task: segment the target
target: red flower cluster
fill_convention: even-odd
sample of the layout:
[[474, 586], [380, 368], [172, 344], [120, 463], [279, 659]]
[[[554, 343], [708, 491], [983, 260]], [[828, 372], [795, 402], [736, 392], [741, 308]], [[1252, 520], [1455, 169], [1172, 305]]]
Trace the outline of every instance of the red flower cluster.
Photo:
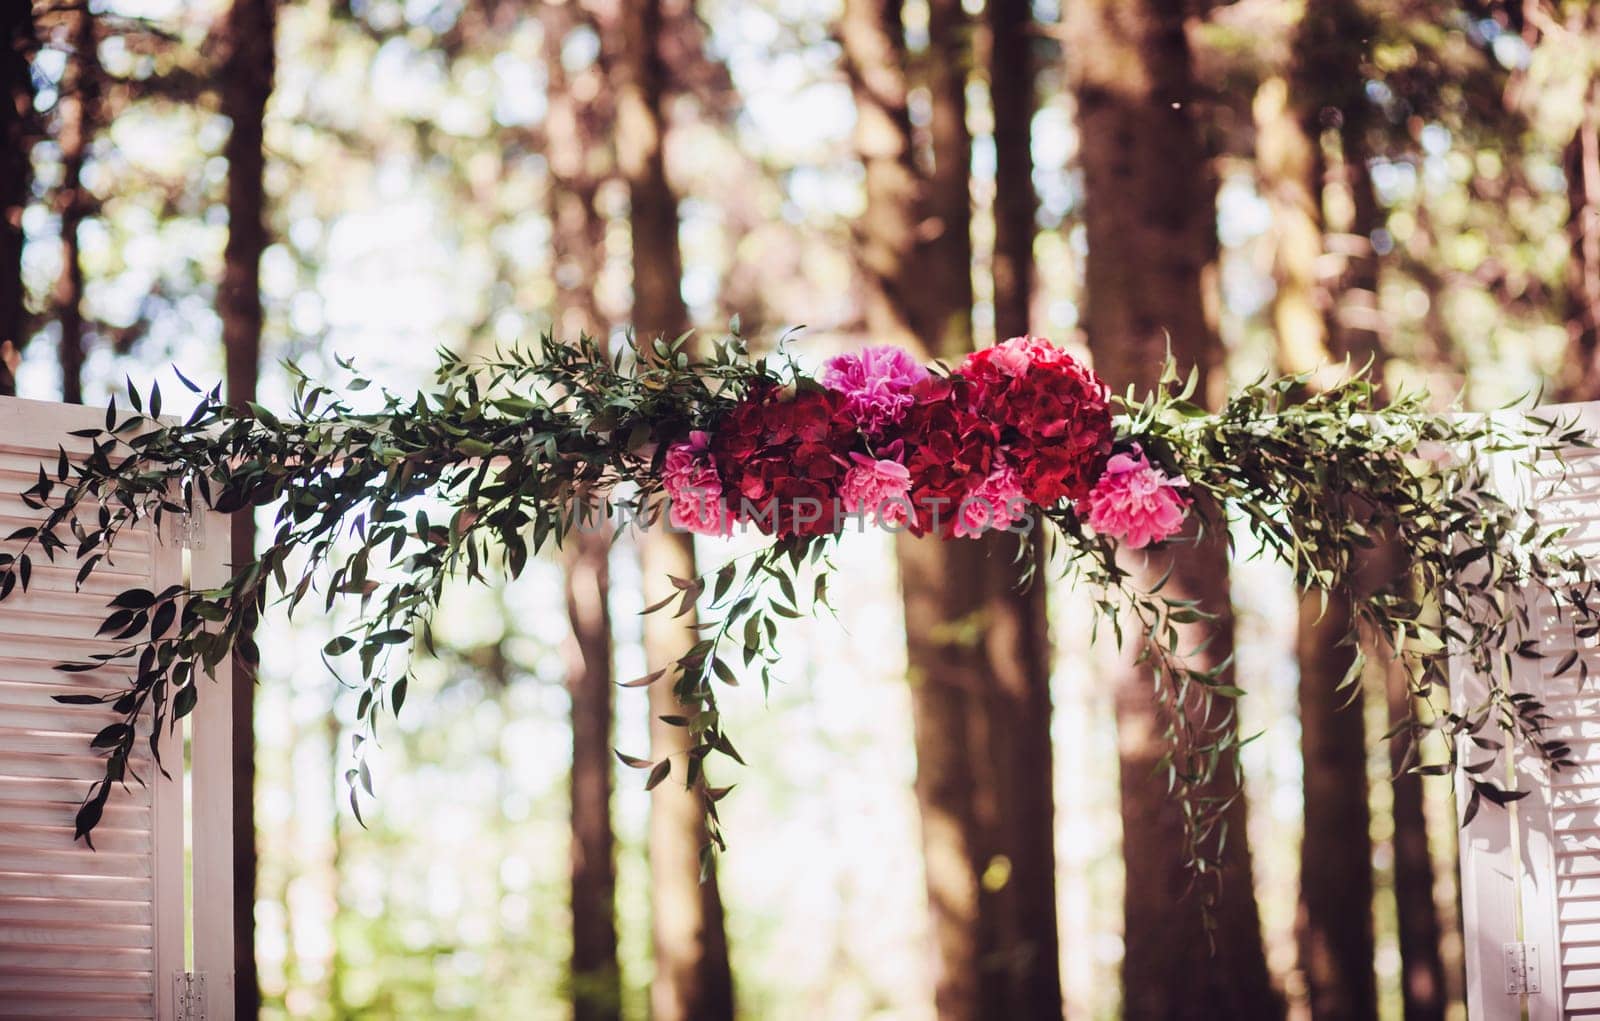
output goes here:
[[915, 398], [898, 427], [898, 445], [910, 455], [906, 462], [911, 474], [910, 502], [914, 513], [908, 524], [914, 534], [921, 535], [935, 530], [948, 535], [961, 507], [986, 481], [999, 458], [999, 432], [995, 425], [973, 412], [971, 387], [963, 378], [935, 378], [920, 383], [914, 390]]
[[741, 401], [718, 425], [710, 450], [722, 483], [724, 499], [736, 520], [754, 523], [762, 532], [782, 537], [827, 535], [838, 531], [839, 490], [850, 463], [849, 455], [860, 435], [844, 410], [842, 397], [831, 390], [803, 389], [791, 395], [772, 385]]
[[1113, 432], [1106, 386], [1094, 372], [1042, 337], [1021, 337], [969, 355], [957, 371], [974, 384], [973, 411], [1000, 427], [1000, 442], [1020, 476], [1024, 494], [1030, 502], [1049, 508], [1063, 499], [1083, 500], [1100, 474], [1112, 450]]

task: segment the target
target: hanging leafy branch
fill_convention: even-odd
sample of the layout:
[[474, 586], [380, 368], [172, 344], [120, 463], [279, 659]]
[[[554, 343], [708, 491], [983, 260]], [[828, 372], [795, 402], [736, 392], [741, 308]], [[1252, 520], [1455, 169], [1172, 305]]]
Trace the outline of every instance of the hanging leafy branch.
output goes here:
[[[450, 579], [520, 574], [530, 556], [604, 516], [662, 526], [662, 476], [698, 468], [667, 465], [675, 450], [706, 457], [702, 435], [754, 408], [773, 421], [775, 401], [838, 409], [785, 360], [752, 359], [737, 335], [695, 359], [682, 339], [627, 347], [609, 356], [586, 338], [469, 362], [445, 352], [432, 388], [409, 398], [384, 393], [377, 411], [357, 411], [332, 388], [294, 370], [294, 399], [282, 416], [256, 404], [240, 412], [185, 380], [200, 400], [184, 423], [162, 422], [159, 389], [108, 406], [103, 427], [82, 432], [92, 451], [76, 461], [62, 451], [23, 496], [41, 520], [12, 534], [0, 561], [0, 599], [27, 588], [37, 559], [74, 561], [79, 585], [113, 556], [124, 530], [206, 508], [230, 514], [272, 510], [271, 541], [218, 587], [125, 591], [112, 600], [100, 633], [120, 644], [61, 670], [127, 669], [127, 688], [110, 695], [59, 695], [67, 703], [108, 702], [119, 718], [92, 739], [107, 761], [77, 815], [77, 835], [89, 840], [115, 785], [126, 783], [141, 738], [160, 764], [158, 737], [195, 709], [201, 681], [234, 652], [252, 665], [260, 656], [249, 637], [270, 603], [356, 606], [357, 625], [322, 651], [357, 664], [361, 682], [351, 795], [371, 785], [360, 747], [407, 699], [413, 646], [432, 650], [430, 619]], [[1400, 729], [1400, 741], [1438, 733], [1451, 759], [1471, 769], [1471, 804], [1514, 800], [1464, 749], [1500, 750], [1496, 730], [1559, 765], [1567, 750], [1542, 738], [1542, 705], [1509, 686], [1509, 658], [1542, 655], [1539, 631], [1526, 606], [1530, 594], [1565, 609], [1577, 638], [1599, 635], [1593, 574], [1534, 509], [1504, 502], [1484, 474], [1489, 456], [1544, 463], [1586, 440], [1578, 429], [1530, 416], [1438, 416], [1417, 393], [1376, 408], [1372, 386], [1362, 379], [1313, 393], [1299, 379], [1261, 380], [1208, 414], [1170, 374], [1155, 394], [1115, 401], [1104, 429], [1146, 469], [1186, 481], [1198, 512], [1187, 535], [1143, 553], [1090, 527], [1092, 500], [1060, 500], [1043, 509], [1069, 574], [1096, 589], [1095, 605], [1118, 641], [1138, 641], [1165, 716], [1169, 784], [1184, 810], [1187, 859], [1213, 892], [1226, 808], [1240, 789], [1229, 662], [1198, 666], [1216, 610], [1164, 592], [1173, 559], [1234, 519], [1261, 554], [1282, 558], [1306, 590], [1357, 589], [1362, 555], [1387, 543], [1405, 551], [1405, 571], [1355, 598], [1356, 629], [1382, 639], [1407, 666], [1418, 699], [1436, 698], [1452, 656], [1491, 680], [1486, 699], [1457, 715], [1444, 706]], [[728, 790], [708, 783], [705, 762], [713, 753], [743, 761], [718, 715], [717, 690], [753, 672], [768, 684], [782, 619], [799, 617], [827, 598], [828, 551], [841, 522], [770, 521], [774, 542], [701, 577], [674, 579], [675, 594], [652, 612], [702, 610], [701, 637], [683, 656], [628, 685], [670, 683], [685, 711], [666, 721], [689, 729], [691, 745], [681, 765], [618, 754], [653, 786], [672, 777], [702, 794], [713, 848], [725, 846], [715, 807]], [[946, 370], [916, 385], [947, 402], [969, 384]], [[1026, 437], [968, 416], [946, 431], [993, 430], [993, 443], [1020, 445]], [[715, 531], [733, 527], [727, 506], [694, 508], [693, 520]], [[1092, 378], [1057, 359], [1047, 366], [1086, 388]], [[1021, 528], [1024, 519], [995, 511], [985, 526]], [[831, 426], [808, 420], [798, 427], [833, 443]], [[371, 385], [344, 362], [352, 393]], [[1588, 666], [1569, 655], [1557, 673]], [[1073, 484], [1070, 463], [1055, 478]]]
[[[1567, 529], [1546, 522], [1532, 501], [1507, 502], [1504, 485], [1488, 477], [1498, 459], [1523, 483], [1539, 474], [1559, 486], [1565, 453], [1592, 445], [1581, 427], [1536, 415], [1442, 415], [1429, 409], [1425, 393], [1402, 394], [1379, 408], [1373, 384], [1359, 376], [1335, 388], [1313, 392], [1302, 377], [1262, 380], [1241, 390], [1215, 415], [1193, 405], [1170, 369], [1161, 389], [1143, 400], [1123, 399], [1118, 433], [1140, 437], [1145, 449], [1205, 495], [1201, 507], [1220, 508], [1249, 535], [1253, 555], [1272, 555], [1290, 567], [1303, 592], [1353, 594], [1351, 646], [1364, 636], [1378, 640], [1406, 671], [1413, 699], [1431, 706], [1425, 719], [1414, 714], [1387, 735], [1415, 746], [1430, 734], [1439, 735], [1447, 761], [1413, 767], [1420, 773], [1447, 774], [1464, 765], [1470, 786], [1463, 826], [1486, 800], [1502, 806], [1528, 793], [1507, 788], [1488, 773], [1508, 736], [1557, 768], [1570, 764], [1564, 744], [1543, 738], [1544, 705], [1510, 685], [1513, 658], [1542, 658], [1546, 641], [1530, 608], [1540, 604], [1565, 609], [1564, 620], [1578, 641], [1600, 636], [1595, 569], [1565, 542]], [[1223, 816], [1243, 782], [1227, 702], [1245, 692], [1226, 681], [1232, 657], [1207, 669], [1196, 669], [1184, 627], [1214, 621], [1214, 610], [1162, 595], [1166, 575], [1144, 590], [1110, 545], [1087, 538], [1070, 509], [1053, 513], [1063, 535], [1075, 542], [1070, 560], [1078, 576], [1104, 593], [1095, 603], [1121, 639], [1139, 633], [1168, 723], [1166, 764], [1173, 793], [1184, 807], [1187, 856], [1198, 877], [1215, 876], [1225, 835]], [[1489, 680], [1486, 697], [1457, 714], [1442, 698], [1452, 663]], [[1363, 577], [1364, 557], [1386, 549], [1400, 551], [1403, 568], [1374, 585]], [[1209, 529], [1224, 531], [1231, 549], [1237, 532], [1215, 511], [1201, 517], [1196, 541]], [[1587, 680], [1588, 665], [1570, 652], [1553, 669]], [[1355, 695], [1365, 661], [1358, 651], [1341, 686]]]
[[[107, 757], [106, 777], [90, 790], [77, 817], [77, 834], [88, 838], [115, 784], [128, 780], [140, 716], [152, 713], [146, 735], [159, 766], [158, 734], [194, 709], [199, 681], [234, 651], [250, 666], [260, 659], [251, 635], [274, 592], [281, 595], [291, 616], [309, 597], [329, 611], [337, 601], [355, 602], [360, 614], [355, 632], [331, 639], [324, 654], [355, 659], [365, 686], [356, 710], [361, 727], [371, 735], [383, 710], [399, 711], [409, 689], [410, 659], [390, 660], [418, 640], [431, 650], [430, 615], [451, 576], [481, 581], [492, 563], [517, 576], [531, 553], [597, 514], [620, 511], [653, 516], [651, 470], [662, 444], [737, 397], [748, 379], [766, 377], [765, 361], [749, 362], [739, 341], [729, 341], [691, 372], [681, 343], [657, 343], [627, 367], [592, 344], [560, 345], [546, 338], [537, 351], [478, 366], [443, 352], [434, 389], [407, 399], [385, 393], [380, 411], [356, 412], [331, 389], [296, 371], [293, 404], [282, 418], [259, 404], [237, 413], [211, 390], [182, 424], [162, 424], [160, 390], [153, 387], [147, 404], [130, 385], [131, 410], [108, 405], [104, 427], [78, 433], [93, 442], [89, 456], [74, 462], [65, 455], [22, 496], [42, 520], [7, 537], [20, 546], [0, 556], [0, 599], [28, 585], [34, 560], [70, 556], [79, 563], [79, 586], [114, 549], [124, 529], [207, 508], [228, 514], [275, 507], [271, 538], [257, 558], [216, 588], [126, 591], [115, 599], [99, 634], [126, 644], [61, 668], [74, 671], [124, 665], [132, 670], [127, 689], [106, 699], [120, 718], [93, 739]], [[451, 513], [436, 521], [427, 510], [442, 503]], [[371, 384], [357, 375], [345, 387], [362, 391]], [[368, 777], [360, 765], [350, 779]]]

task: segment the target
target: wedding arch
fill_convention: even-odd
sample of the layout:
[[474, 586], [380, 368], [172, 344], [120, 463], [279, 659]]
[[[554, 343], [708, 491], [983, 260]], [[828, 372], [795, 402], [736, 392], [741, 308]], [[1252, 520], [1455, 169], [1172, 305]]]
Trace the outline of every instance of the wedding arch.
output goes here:
[[[341, 394], [371, 387], [347, 361], [338, 386], [290, 368], [295, 394], [285, 413], [254, 404], [239, 410], [180, 376], [198, 400], [185, 420], [164, 419], [161, 390], [133, 387], [91, 427], [72, 429], [26, 479], [20, 520], [0, 544], [0, 600], [28, 592], [37, 572], [69, 570], [73, 589], [100, 593], [104, 649], [55, 669], [123, 677], [116, 689], [55, 695], [56, 701], [111, 713], [89, 743], [102, 762], [75, 812], [74, 836], [88, 845], [145, 758], [158, 771], [172, 731], [214, 695], [205, 688], [235, 654], [248, 665], [260, 658], [251, 636], [270, 603], [353, 606], [358, 623], [321, 651], [358, 667], [362, 688], [350, 794], [371, 783], [360, 755], [365, 736], [406, 703], [412, 646], [432, 648], [430, 617], [451, 578], [521, 573], [530, 556], [603, 519], [715, 535], [754, 529], [769, 543], [700, 577], [672, 579], [677, 595], [648, 612], [702, 611], [702, 638], [678, 658], [628, 685], [669, 684], [684, 710], [667, 720], [690, 732], [687, 757], [654, 761], [617, 753], [650, 787], [672, 780], [700, 792], [713, 853], [726, 847], [707, 766], [715, 755], [743, 761], [717, 710], [720, 689], [748, 675], [769, 681], [780, 620], [826, 603], [832, 543], [849, 528], [877, 527], [958, 542], [991, 531], [1047, 530], [1047, 566], [1094, 590], [1099, 621], [1117, 642], [1138, 642], [1168, 720], [1166, 765], [1203, 908], [1214, 889], [1222, 813], [1239, 780], [1230, 712], [1242, 689], [1191, 663], [1182, 635], [1208, 613], [1131, 569], [1149, 545], [1190, 543], [1209, 529], [1285, 562], [1306, 591], [1352, 589], [1367, 552], [1384, 545], [1403, 551], [1403, 568], [1355, 600], [1350, 642], [1379, 643], [1404, 667], [1419, 710], [1390, 739], [1434, 748], [1414, 769], [1458, 777], [1463, 825], [1534, 792], [1516, 779], [1518, 761], [1556, 772], [1579, 764], [1545, 697], [1552, 678], [1587, 680], [1600, 618], [1595, 576], [1559, 500], [1513, 498], [1525, 483], [1548, 494], [1587, 477], [1589, 430], [1570, 413], [1439, 414], [1420, 392], [1380, 400], [1362, 375], [1321, 390], [1302, 377], [1260, 379], [1208, 412], [1170, 368], [1153, 394], [1115, 394], [1066, 351], [1040, 338], [1015, 338], [952, 365], [922, 366], [903, 351], [880, 347], [834, 358], [812, 379], [785, 352], [754, 358], [736, 329], [701, 357], [687, 338], [626, 345], [609, 355], [591, 341], [540, 343], [475, 361], [442, 351], [434, 385], [412, 396], [383, 393], [378, 411], [358, 411]], [[271, 508], [273, 527], [257, 559], [225, 570], [103, 587], [140, 535], [180, 541], [187, 520]]]

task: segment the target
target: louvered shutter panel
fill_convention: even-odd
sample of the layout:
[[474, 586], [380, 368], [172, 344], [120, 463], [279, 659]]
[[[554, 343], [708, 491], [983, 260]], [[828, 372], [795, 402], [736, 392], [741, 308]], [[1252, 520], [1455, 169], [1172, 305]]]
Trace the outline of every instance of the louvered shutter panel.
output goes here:
[[[1540, 629], [1540, 658], [1513, 657], [1512, 689], [1531, 693], [1548, 707], [1547, 737], [1568, 742], [1578, 766], [1553, 772], [1533, 755], [1518, 756], [1514, 785], [1529, 795], [1502, 810], [1487, 804], [1459, 835], [1469, 1014], [1473, 1019], [1518, 1019], [1525, 1001], [1530, 1020], [1600, 1019], [1600, 651], [1593, 640], [1577, 641], [1549, 601], [1530, 607]], [[1510, 502], [1537, 507], [1545, 523], [1570, 527], [1561, 542], [1592, 560], [1600, 560], [1600, 450], [1573, 448], [1563, 454], [1564, 467], [1551, 459], [1529, 468], [1518, 454], [1498, 454], [1492, 468], [1495, 488]], [[1457, 711], [1482, 701], [1485, 679], [1459, 668], [1452, 679], [1452, 699]], [[1600, 403], [1544, 409], [1541, 414], [1577, 420], [1600, 442]], [[1554, 668], [1574, 650], [1589, 663], [1590, 680], [1582, 681], [1576, 668], [1554, 677]], [[1476, 750], [1463, 756], [1468, 761], [1484, 760], [1490, 753]], [[1505, 770], [1497, 764], [1492, 776], [1505, 786]], [[1458, 775], [1458, 790], [1469, 790], [1467, 776]]]
[[[186, 971], [185, 948], [191, 917], [186, 909], [182, 732], [166, 740], [161, 749], [170, 780], [153, 766], [147, 741], [141, 739], [132, 768], [147, 781], [114, 790], [90, 847], [72, 837], [75, 813], [91, 782], [103, 775], [104, 761], [88, 749], [91, 736], [116, 718], [107, 706], [58, 704], [54, 694], [111, 692], [127, 685], [128, 665], [84, 673], [57, 672], [54, 666], [117, 646], [95, 635], [112, 597], [131, 586], [160, 590], [183, 579], [184, 550], [144, 528], [123, 533], [113, 554], [75, 591], [76, 567], [70, 550], [51, 562], [34, 550], [30, 588], [0, 603], [0, 1018], [172, 1019], [179, 1016], [176, 998]], [[79, 457], [90, 443], [67, 433], [103, 424], [104, 411], [0, 398], [0, 537], [39, 521], [41, 513], [26, 507], [18, 495], [36, 482], [43, 462], [53, 478], [60, 444]], [[194, 928], [197, 963], [215, 969], [206, 1017], [232, 1018], [231, 921], [218, 929], [218, 906], [231, 912], [231, 854], [225, 810], [232, 790], [225, 757], [220, 774], [195, 783], [194, 883], [216, 902], [206, 908], [205, 930]], [[202, 692], [201, 711], [223, 720], [221, 735], [206, 733], [213, 721], [196, 719], [194, 757], [217, 760], [217, 745], [227, 743], [228, 693], [225, 677]], [[220, 568], [214, 551], [196, 555], [191, 569], [216, 581]], [[0, 547], [15, 554], [22, 542], [10, 541]]]

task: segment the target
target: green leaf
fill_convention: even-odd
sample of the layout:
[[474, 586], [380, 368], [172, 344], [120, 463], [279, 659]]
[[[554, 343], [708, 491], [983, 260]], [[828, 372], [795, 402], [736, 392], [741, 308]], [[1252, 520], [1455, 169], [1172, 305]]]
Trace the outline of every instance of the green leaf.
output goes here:
[[619, 687], [630, 688], [644, 687], [654, 683], [667, 673], [668, 668], [663, 668], [632, 680], [624, 682], [619, 682]]
[[730, 686], [736, 687], [740, 684], [737, 675], [727, 661], [721, 658], [712, 660], [712, 667], [715, 674], [722, 682]]
[[648, 791], [653, 789], [670, 775], [671, 759], [662, 759], [651, 770], [646, 781], [644, 789]]
[[156, 600], [155, 594], [148, 589], [140, 588], [133, 588], [124, 591], [115, 597], [108, 605], [112, 607], [131, 609], [144, 609], [154, 604]]
[[133, 738], [133, 730], [131, 726], [125, 723], [113, 723], [100, 730], [91, 741], [91, 747], [98, 749], [104, 749], [118, 747]]

